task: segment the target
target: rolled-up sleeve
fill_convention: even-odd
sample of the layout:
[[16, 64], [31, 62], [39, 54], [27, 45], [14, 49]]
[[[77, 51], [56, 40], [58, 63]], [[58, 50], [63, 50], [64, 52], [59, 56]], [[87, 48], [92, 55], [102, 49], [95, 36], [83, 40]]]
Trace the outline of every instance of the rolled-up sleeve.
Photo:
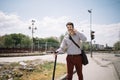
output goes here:
[[80, 33], [79, 34], [80, 40], [84, 41], [83, 42], [87, 40], [87, 39], [84, 34]]
[[64, 53], [66, 51], [67, 47], [66, 39], [64, 38], [62, 41], [62, 42], [59, 49], [57, 49], [57, 52], [60, 53]]

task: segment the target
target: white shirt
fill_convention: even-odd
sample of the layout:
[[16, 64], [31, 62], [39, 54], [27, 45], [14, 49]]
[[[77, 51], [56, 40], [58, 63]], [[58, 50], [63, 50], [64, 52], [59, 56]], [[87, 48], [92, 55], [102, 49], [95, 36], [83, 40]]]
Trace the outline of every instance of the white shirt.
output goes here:
[[[81, 49], [76, 46], [69, 38], [69, 34], [67, 34], [64, 38], [61, 44], [59, 49], [57, 50], [59, 54], [60, 53], [65, 53], [65, 52], [69, 55], [74, 55], [81, 54]], [[76, 31], [75, 35], [71, 35], [72, 39], [80, 46], [81, 41], [86, 41], [87, 39], [83, 34], [77, 31]]]

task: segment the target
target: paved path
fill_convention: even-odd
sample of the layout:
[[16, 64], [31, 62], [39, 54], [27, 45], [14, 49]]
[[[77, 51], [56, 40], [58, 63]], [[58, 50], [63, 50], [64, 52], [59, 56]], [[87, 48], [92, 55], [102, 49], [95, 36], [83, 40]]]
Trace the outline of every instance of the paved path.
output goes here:
[[[109, 64], [109, 62], [103, 62], [104, 65], [98, 63], [100, 63], [100, 60], [95, 60], [97, 59], [91, 58], [89, 57], [89, 64], [85, 66], [83, 66], [83, 70], [84, 80], [119, 80], [115, 70], [112, 64]], [[76, 74], [73, 76], [73, 80], [79, 80], [77, 78], [77, 74]], [[89, 56], [91, 55], [87, 55]], [[107, 65], [108, 64], [110, 65]]]

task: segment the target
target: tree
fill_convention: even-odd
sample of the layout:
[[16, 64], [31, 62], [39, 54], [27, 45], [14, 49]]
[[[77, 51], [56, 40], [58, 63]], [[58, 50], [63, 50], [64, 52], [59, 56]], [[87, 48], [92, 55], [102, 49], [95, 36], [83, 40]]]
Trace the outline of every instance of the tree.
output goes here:
[[114, 45], [115, 50], [120, 50], [120, 41], [117, 41]]
[[[23, 48], [28, 47], [31, 45], [31, 39], [27, 36], [23, 34], [19, 33], [19, 34], [14, 33], [14, 34], [5, 35], [0, 38], [0, 43], [1, 47], [6, 48], [14, 48], [12, 47], [17, 48], [21, 48], [19, 47]], [[3, 43], [3, 44], [2, 45], [2, 43]]]
[[31, 46], [32, 41], [29, 36], [22, 36], [21, 34], [21, 43], [20, 44], [22, 48], [30, 48]]
[[82, 42], [83, 48], [85, 50], [90, 50], [90, 46], [89, 42]]
[[63, 33], [60, 37], [60, 43], [61, 43], [64, 37]]
[[6, 35], [4, 36], [3, 37], [3, 43], [5, 48], [10, 48], [14, 47], [14, 42], [11, 36], [10, 35]]
[[2, 48], [4, 46], [3, 42], [3, 38], [4, 37], [0, 36], [0, 48]]
[[42, 49], [43, 50], [45, 50], [45, 48], [50, 49], [51, 47], [54, 48], [58, 48], [59, 46], [59, 42], [56, 38], [52, 37], [48, 37], [50, 38], [41, 38], [35, 39], [34, 37], [34, 42], [35, 46], [34, 44], [35, 48], [39, 48], [38, 47]]

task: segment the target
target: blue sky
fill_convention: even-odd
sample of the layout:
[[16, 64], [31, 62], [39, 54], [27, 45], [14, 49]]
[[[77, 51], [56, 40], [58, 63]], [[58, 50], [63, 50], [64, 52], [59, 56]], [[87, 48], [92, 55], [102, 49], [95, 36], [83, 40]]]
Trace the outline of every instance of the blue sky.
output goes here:
[[[35, 33], [36, 36], [40, 37], [57, 36], [57, 37], [65, 33], [66, 29], [64, 28], [66, 23], [69, 21], [75, 22], [74, 23], [76, 27], [79, 31], [83, 30], [85, 34], [88, 38], [88, 42], [90, 40], [88, 34], [89, 36], [89, 18], [90, 16], [88, 12], [88, 9], [92, 9], [92, 29], [95, 30], [96, 34], [96, 43], [103, 44], [105, 45], [107, 43], [111, 45], [118, 40], [119, 40], [119, 36], [120, 26], [119, 28], [120, 22], [120, 0], [0, 0], [0, 13], [1, 11], [0, 19], [0, 23], [3, 25], [0, 25], [1, 30], [0, 35], [2, 35], [12, 33], [24, 33], [28, 35], [30, 35], [30, 31], [28, 30], [25, 31], [31, 23], [30, 22], [31, 19], [35, 19], [36, 21], [36, 25], [38, 29]], [[16, 30], [15, 24], [16, 25], [19, 25]], [[106, 40], [104, 41], [103, 42], [103, 37]], [[10, 25], [14, 25], [13, 27]], [[3, 28], [4, 26], [5, 28], [5, 29]], [[8, 30], [10, 31], [5, 31]], [[102, 36], [104, 35], [105, 37]], [[11, 22], [12, 20], [12, 24]], [[6, 23], [7, 21], [7, 25]], [[42, 27], [42, 31], [41, 29]]]
[[88, 19], [89, 16], [87, 10], [89, 9], [93, 9], [93, 23], [102, 24], [107, 24], [116, 23], [120, 22], [120, 15], [119, 17], [120, 11], [120, 0], [0, 0], [0, 10], [5, 11], [3, 12], [11, 13], [13, 12], [17, 14], [23, 18], [25, 20], [31, 18], [41, 19], [45, 16], [53, 16], [57, 17], [62, 16], [71, 16], [75, 18], [79, 18], [79, 20], [86, 19]]

